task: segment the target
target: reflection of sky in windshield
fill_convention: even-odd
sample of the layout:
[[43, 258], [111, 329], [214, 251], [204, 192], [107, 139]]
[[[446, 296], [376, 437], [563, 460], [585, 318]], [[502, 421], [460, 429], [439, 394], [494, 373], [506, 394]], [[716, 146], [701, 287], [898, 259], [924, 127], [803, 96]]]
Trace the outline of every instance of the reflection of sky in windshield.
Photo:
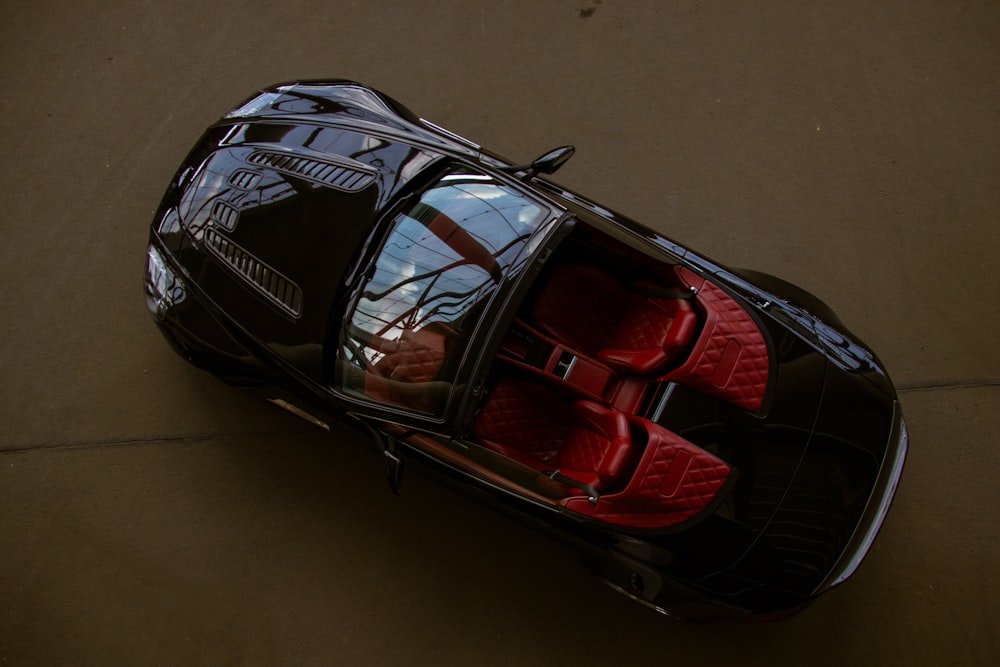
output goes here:
[[495, 184], [490, 177], [470, 175], [451, 175], [442, 179], [442, 185], [425, 193], [422, 201], [447, 215], [458, 223], [495, 255], [517, 237], [528, 234], [538, 225], [541, 208], [507, 187]]
[[367, 284], [352, 318], [354, 326], [384, 339], [398, 340], [404, 330], [417, 330], [432, 322], [441, 322], [458, 329], [463, 315], [496, 286], [495, 266], [504, 272], [522, 251], [526, 240], [542, 221], [545, 210], [523, 195], [488, 176], [476, 174], [449, 174], [422, 195], [420, 203], [398, 216], [376, 262], [376, 269]]

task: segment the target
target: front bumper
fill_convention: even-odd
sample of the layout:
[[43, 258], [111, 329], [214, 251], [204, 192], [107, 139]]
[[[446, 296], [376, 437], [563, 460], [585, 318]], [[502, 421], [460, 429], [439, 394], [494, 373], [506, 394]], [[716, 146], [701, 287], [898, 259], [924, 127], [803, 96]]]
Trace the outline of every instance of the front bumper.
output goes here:
[[260, 374], [261, 370], [251, 354], [222, 321], [213, 314], [213, 309], [154, 234], [148, 246], [144, 288], [148, 311], [161, 332], [177, 353], [191, 363], [224, 378], [252, 377]]
[[171, 310], [188, 300], [186, 286], [159, 248], [151, 242], [147, 249], [147, 257], [146, 272], [144, 284], [147, 307], [151, 316], [157, 321], [162, 321]]

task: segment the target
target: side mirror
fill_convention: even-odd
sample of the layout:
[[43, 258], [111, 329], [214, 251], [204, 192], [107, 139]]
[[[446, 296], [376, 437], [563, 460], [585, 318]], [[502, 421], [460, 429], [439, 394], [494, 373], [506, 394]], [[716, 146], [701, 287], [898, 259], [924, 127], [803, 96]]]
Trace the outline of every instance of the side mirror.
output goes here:
[[544, 154], [529, 164], [513, 165], [499, 168], [504, 172], [514, 174], [524, 171], [523, 180], [529, 180], [539, 173], [546, 174], [551, 174], [556, 171], [575, 154], [575, 147], [567, 145], [552, 150]]
[[530, 165], [531, 170], [537, 173], [551, 174], [556, 171], [572, 157], [575, 152], [575, 147], [569, 145], [557, 148], [545, 154], [533, 161]]

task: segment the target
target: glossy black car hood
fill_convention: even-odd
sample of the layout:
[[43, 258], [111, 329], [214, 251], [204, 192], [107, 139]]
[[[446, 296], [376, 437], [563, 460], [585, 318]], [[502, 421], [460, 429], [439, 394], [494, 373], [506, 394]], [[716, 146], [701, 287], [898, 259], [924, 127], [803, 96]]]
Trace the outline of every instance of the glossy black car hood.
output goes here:
[[[326, 98], [293, 94], [290, 87], [257, 95], [208, 131], [182, 165], [160, 208], [156, 233], [209, 301], [292, 366], [312, 379], [320, 380], [322, 371], [322, 343], [340, 284], [375, 221], [400, 192], [432, 171], [443, 155], [427, 145], [425, 134], [372, 95], [351, 104], [363, 89], [347, 84], [325, 89]], [[312, 114], [300, 108], [303, 103], [316, 108]], [[336, 101], [336, 91], [345, 92], [345, 100]], [[351, 128], [339, 124], [349, 118]]]

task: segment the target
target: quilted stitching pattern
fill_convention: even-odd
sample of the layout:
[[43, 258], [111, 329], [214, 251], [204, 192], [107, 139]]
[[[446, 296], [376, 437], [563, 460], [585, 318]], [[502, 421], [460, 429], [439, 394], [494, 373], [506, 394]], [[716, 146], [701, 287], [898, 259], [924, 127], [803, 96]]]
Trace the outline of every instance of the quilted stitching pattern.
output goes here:
[[496, 384], [473, 425], [473, 435], [478, 439], [495, 440], [537, 458], [541, 464], [553, 464], [566, 441], [570, 428], [570, 407], [551, 391], [534, 383], [512, 379], [507, 379]]
[[[686, 302], [674, 299], [637, 296], [611, 274], [595, 266], [579, 264], [568, 264], [555, 267], [531, 310], [531, 318], [541, 328], [561, 342], [589, 356], [597, 356], [624, 373], [655, 373], [667, 363], [676, 349], [686, 344], [690, 329], [681, 328], [671, 334], [677, 309], [692, 310]], [[639, 368], [637, 358], [631, 356], [645, 351], [651, 354]], [[605, 357], [601, 356], [602, 351], [609, 354]]]
[[[636, 527], [667, 527], [690, 518], [705, 508], [717, 494], [730, 474], [730, 469], [725, 463], [679, 436], [645, 420], [641, 421], [651, 433], [650, 444], [631, 483], [621, 493], [602, 496], [594, 506], [584, 499], [571, 498], [565, 502], [568, 508], [607, 522]], [[663, 487], [669, 476], [677, 477], [678, 471], [670, 470], [681, 452], [686, 452], [682, 459], [690, 457], [676, 490], [669, 484], [671, 494], [665, 495]]]
[[672, 317], [651, 308], [649, 303], [635, 303], [629, 311], [627, 316], [610, 340], [609, 348], [626, 349], [637, 349], [658, 348], [662, 346], [672, 323]]
[[531, 319], [562, 342], [591, 356], [610, 339], [628, 304], [626, 290], [614, 278], [597, 268], [584, 265], [564, 265], [554, 269], [531, 311]]
[[[704, 331], [689, 360], [666, 378], [699, 390], [749, 410], [760, 409], [766, 391], [769, 371], [769, 357], [766, 343], [756, 324], [740, 305], [718, 287], [706, 281], [697, 297], [699, 301], [709, 312]], [[738, 348], [738, 356], [728, 377], [717, 377], [720, 364], [728, 348], [734, 353]], [[729, 344], [735, 341], [739, 348]]]
[[[559, 470], [568, 476], [598, 487], [603, 483], [611, 483], [624, 467], [620, 458], [628, 449], [628, 433], [627, 422], [622, 414], [588, 401], [569, 403], [546, 386], [522, 380], [506, 378], [496, 384], [473, 425], [473, 435], [478, 441], [494, 443], [513, 452], [500, 452], [543, 470]], [[615, 437], [615, 461], [608, 461], [609, 467], [601, 470], [613, 444], [608, 435]]]
[[579, 470], [594, 471], [598, 470], [610, 445], [610, 440], [600, 434], [585, 428], [575, 428], [572, 433], [569, 440], [557, 458], [557, 463], [560, 468], [569, 468]]

